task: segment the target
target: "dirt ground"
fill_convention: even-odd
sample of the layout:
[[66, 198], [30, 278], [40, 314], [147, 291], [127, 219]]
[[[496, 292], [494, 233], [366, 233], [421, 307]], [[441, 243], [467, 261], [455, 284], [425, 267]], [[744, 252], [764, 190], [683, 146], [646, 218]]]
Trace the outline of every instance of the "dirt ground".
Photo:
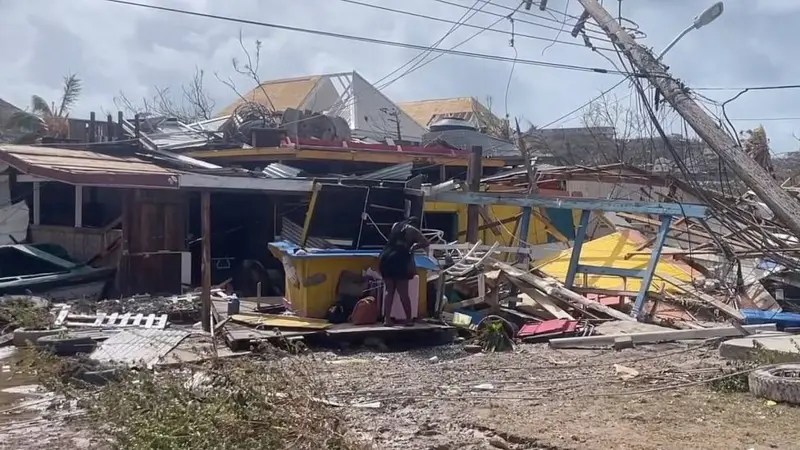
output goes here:
[[[716, 350], [692, 344], [669, 344], [618, 351], [562, 351], [549, 349], [546, 345], [522, 345], [514, 353], [468, 354], [457, 345], [393, 353], [360, 351], [345, 354], [322, 351], [303, 356], [328, 383], [327, 399], [340, 406], [353, 434], [376, 449], [746, 449], [800, 449], [800, 408], [783, 405], [771, 405], [746, 393], [733, 393], [710, 389], [705, 381], [738, 368], [718, 358]], [[4, 404], [0, 416], [0, 448], [52, 448], [57, 442], [56, 448], [103, 448], [102, 440], [85, 430], [80, 431], [56, 412], [36, 412], [24, 407], [8, 411], [14, 405]]]

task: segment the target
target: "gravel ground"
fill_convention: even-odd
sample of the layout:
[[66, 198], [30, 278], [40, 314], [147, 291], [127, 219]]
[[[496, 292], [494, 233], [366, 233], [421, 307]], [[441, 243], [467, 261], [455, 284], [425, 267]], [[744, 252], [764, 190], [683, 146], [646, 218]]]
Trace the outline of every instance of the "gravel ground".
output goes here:
[[[739, 369], [720, 359], [715, 349], [693, 344], [665, 344], [618, 351], [555, 351], [544, 345], [522, 345], [514, 353], [468, 354], [457, 345], [393, 353], [358, 352], [338, 353], [319, 351], [303, 357], [327, 383], [327, 399], [340, 406], [353, 434], [377, 449], [715, 449], [800, 449], [800, 408], [769, 404], [746, 393], [728, 393], [711, 390], [705, 381]], [[62, 422], [45, 426], [27, 412], [16, 421], [12, 415], [0, 416], [0, 441], [14, 448], [52, 448], [54, 433], [74, 448], [95, 448], [98, 443], [83, 432], [70, 432], [70, 426]], [[34, 425], [35, 433], [19, 433], [27, 425]]]
[[[592, 449], [603, 448], [636, 449], [800, 448], [800, 409], [785, 405], [770, 405], [745, 393], [724, 393], [711, 390], [704, 381], [738, 369], [719, 358], [715, 349], [675, 344], [644, 347], [621, 351], [557, 351], [542, 345], [523, 345], [514, 353], [468, 355], [456, 346], [380, 355], [369, 353], [323, 357], [323, 375], [331, 379], [331, 396], [341, 403], [357, 402], [357, 406], [345, 408], [356, 433], [379, 449]], [[380, 401], [380, 408], [369, 408], [370, 402]]]

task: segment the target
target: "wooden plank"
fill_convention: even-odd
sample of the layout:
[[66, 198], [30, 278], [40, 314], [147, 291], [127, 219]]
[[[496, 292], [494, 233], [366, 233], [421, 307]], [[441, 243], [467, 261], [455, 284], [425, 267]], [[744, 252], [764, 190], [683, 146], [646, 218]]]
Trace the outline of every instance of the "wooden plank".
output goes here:
[[131, 313], [125, 313], [120, 319], [119, 327], [124, 327], [128, 326], [128, 323], [131, 316]]
[[69, 313], [70, 307], [69, 305], [64, 305], [66, 306], [63, 306], [58, 315], [55, 322], [55, 326], [60, 326], [66, 319]]
[[519, 296], [524, 302], [528, 301], [541, 307], [556, 319], [576, 320], [571, 315], [559, 307], [548, 297], [535, 289], [527, 288], [520, 288], [522, 292]]
[[144, 326], [144, 328], [152, 328], [153, 324], [155, 320], [155, 314], [149, 314], [147, 317], [146, 322]]
[[555, 280], [546, 280], [501, 262], [495, 262], [494, 265], [505, 273], [511, 278], [516, 278], [532, 287], [537, 289], [548, 295], [555, 297], [570, 304], [577, 309], [589, 309], [619, 320], [631, 321], [636, 320], [626, 314], [608, 307], [597, 302], [595, 302], [567, 289]]
[[92, 325], [93, 326], [101, 326], [103, 323], [106, 317], [106, 314], [102, 313], [98, 313], [96, 317], [96, 319]]
[[655, 274], [655, 276], [678, 288], [684, 292], [712, 306], [717, 309], [722, 313], [735, 320], [742, 321], [744, 320], [744, 316], [735, 308], [720, 301], [711, 296], [701, 292], [692, 286], [681, 281], [671, 276], [664, 274]]
[[168, 317], [166, 314], [164, 314], [160, 316], [159, 320], [156, 325], [156, 328], [161, 329], [162, 329], [166, 328]]
[[[741, 336], [741, 331], [736, 327], [727, 327], [685, 330], [676, 330], [618, 334], [582, 337], [550, 339], [549, 343], [552, 348], [593, 348], [613, 346], [616, 339], [622, 337], [629, 337], [634, 344], [652, 344], [680, 340], [705, 339], [721, 337], [728, 337]], [[742, 327], [749, 332], [766, 331], [776, 331], [776, 324], [762, 324], [760, 325], [746, 325]]]
[[139, 326], [143, 318], [144, 317], [142, 313], [140, 313], [135, 316], [135, 317], [132, 324], [134, 326]]
[[108, 318], [106, 322], [107, 325], [111, 326], [115, 326], [116, 324], [117, 319], [119, 315], [118, 313], [112, 313]]

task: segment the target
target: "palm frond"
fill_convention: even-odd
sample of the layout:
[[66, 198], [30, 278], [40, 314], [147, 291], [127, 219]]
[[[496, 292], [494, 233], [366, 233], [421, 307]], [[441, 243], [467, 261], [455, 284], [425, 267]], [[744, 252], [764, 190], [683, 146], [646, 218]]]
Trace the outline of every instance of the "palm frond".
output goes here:
[[32, 113], [41, 116], [52, 116], [52, 112], [51, 108], [45, 100], [41, 97], [37, 95], [33, 95], [31, 99]]
[[9, 128], [15, 128], [33, 132], [38, 132], [46, 129], [47, 127], [43, 119], [35, 114], [23, 111], [17, 111], [9, 117], [6, 126]]
[[59, 117], [63, 117], [77, 101], [82, 89], [82, 82], [75, 73], [64, 77], [64, 87], [60, 105], [57, 115]]

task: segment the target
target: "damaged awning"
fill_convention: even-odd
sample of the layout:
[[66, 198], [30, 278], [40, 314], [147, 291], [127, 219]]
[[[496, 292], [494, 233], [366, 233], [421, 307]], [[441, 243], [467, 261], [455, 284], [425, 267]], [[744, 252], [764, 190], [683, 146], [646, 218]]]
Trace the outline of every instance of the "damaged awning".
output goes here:
[[87, 149], [71, 149], [31, 146], [5, 145], [0, 147], [0, 160], [24, 174], [35, 177], [27, 181], [56, 181], [74, 185], [123, 188], [251, 190], [266, 192], [289, 193], [301, 193], [312, 192], [313, 179], [276, 179], [261, 177], [249, 172], [241, 173], [227, 169], [208, 169], [200, 173], [166, 167], [154, 161], [131, 155], [115, 155]]

